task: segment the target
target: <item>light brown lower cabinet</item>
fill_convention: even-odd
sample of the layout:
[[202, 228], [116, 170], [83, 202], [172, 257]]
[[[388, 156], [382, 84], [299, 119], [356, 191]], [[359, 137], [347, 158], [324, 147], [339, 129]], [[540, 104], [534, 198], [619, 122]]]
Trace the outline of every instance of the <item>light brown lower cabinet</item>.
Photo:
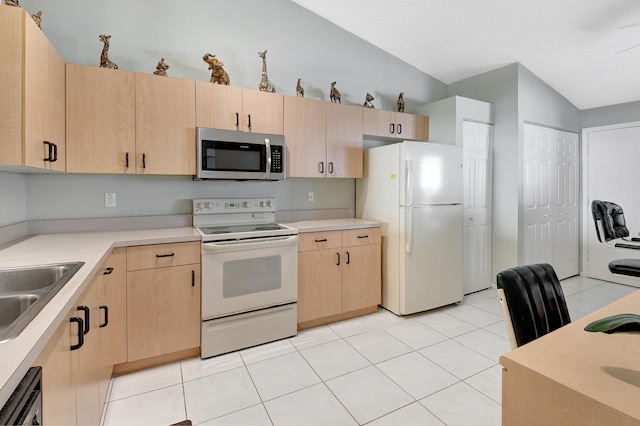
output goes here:
[[303, 329], [361, 315], [375, 311], [381, 300], [381, 241], [379, 227], [352, 230], [303, 233], [299, 235], [298, 296], [298, 329]]
[[127, 335], [128, 363], [191, 349], [198, 350], [200, 342], [200, 242], [162, 244], [127, 248]]
[[113, 350], [115, 339], [121, 339], [124, 320], [121, 306], [115, 305], [122, 303], [126, 274], [124, 261], [125, 253], [124, 248], [118, 248], [113, 250], [99, 271], [94, 277], [75, 307], [70, 310], [65, 321], [60, 326], [34, 364], [42, 366], [43, 382], [43, 424], [60, 425], [88, 425], [99, 424], [104, 407], [108, 385], [119, 350]]

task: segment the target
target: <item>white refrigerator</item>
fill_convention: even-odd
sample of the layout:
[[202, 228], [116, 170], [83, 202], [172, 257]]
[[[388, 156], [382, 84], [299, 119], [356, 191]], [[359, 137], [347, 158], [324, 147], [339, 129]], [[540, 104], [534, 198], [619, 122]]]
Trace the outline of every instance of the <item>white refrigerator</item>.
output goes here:
[[406, 315], [439, 307], [461, 301], [463, 297], [463, 211], [462, 207], [463, 189], [462, 147], [454, 145], [407, 141], [373, 148], [364, 152], [364, 177], [356, 180], [356, 217], [382, 222], [382, 271], [383, 277], [382, 306], [398, 315]]

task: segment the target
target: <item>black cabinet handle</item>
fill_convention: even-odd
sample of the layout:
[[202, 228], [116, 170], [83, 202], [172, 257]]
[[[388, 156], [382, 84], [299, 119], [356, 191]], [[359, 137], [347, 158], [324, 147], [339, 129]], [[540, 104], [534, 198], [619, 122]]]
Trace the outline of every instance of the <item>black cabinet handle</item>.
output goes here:
[[146, 168], [146, 155], [144, 152], [142, 155], [142, 159], [143, 169]]
[[339, 266], [340, 264], [340, 253], [336, 253], [337, 255], [337, 264], [335, 264]]
[[329, 167], [329, 173], [332, 174], [334, 173], [333, 161], [328, 163]]
[[195, 287], [195, 271], [192, 270], [192, 287]]
[[324, 173], [324, 162], [320, 162], [320, 172], [321, 174]]
[[109, 321], [108, 319], [108, 315], [109, 309], [108, 311], [108, 306], [104, 305], [102, 305], [98, 308], [104, 310], [104, 323], [99, 325], [100, 328], [106, 327], [107, 326]]
[[70, 318], [70, 322], [76, 322], [78, 325], [77, 334], [78, 338], [78, 342], [76, 345], [72, 345], [70, 346], [70, 350], [76, 350], [82, 347], [84, 343], [83, 322], [84, 321], [80, 318], [74, 317], [75, 318]]
[[42, 161], [49, 161], [49, 162], [53, 161], [53, 145], [52, 143], [48, 141], [46, 141], [42, 142], [46, 145], [47, 145], [48, 151], [48, 156]]
[[130, 153], [126, 152], [125, 157], [125, 167], [128, 168], [129, 168], [129, 154]]
[[54, 148], [54, 157], [52, 161], [52, 162], [56, 162], [58, 158], [58, 151], [57, 144], [53, 144]]
[[108, 267], [103, 273], [103, 275], [109, 275], [113, 272], [114, 268], [110, 267]]
[[397, 126], [398, 132], [398, 134], [401, 134], [402, 132], [402, 124], [398, 124]]
[[168, 254], [156, 254], [156, 257], [159, 258], [171, 257], [175, 256], [175, 253], [170, 253]]
[[393, 134], [394, 134], [395, 130], [395, 125], [394, 123], [390, 123], [390, 133]]
[[323, 242], [327, 242], [327, 239], [325, 238], [323, 239], [315, 239], [315, 242], [318, 243]]
[[81, 305], [82, 306], [77, 306], [77, 310], [85, 312], [84, 313], [84, 328], [83, 333], [86, 335], [90, 330], [90, 310], [87, 306]]
[[239, 113], [237, 112], [235, 113], [236, 117], [236, 127], [239, 127]]
[[347, 260], [346, 264], [350, 264], [350, 254], [347, 250], [346, 255], [347, 253]]
[[251, 129], [251, 116], [252, 115], [248, 114], [248, 128]]
[[360, 239], [365, 239], [369, 237], [368, 235], [358, 235], [357, 238]]

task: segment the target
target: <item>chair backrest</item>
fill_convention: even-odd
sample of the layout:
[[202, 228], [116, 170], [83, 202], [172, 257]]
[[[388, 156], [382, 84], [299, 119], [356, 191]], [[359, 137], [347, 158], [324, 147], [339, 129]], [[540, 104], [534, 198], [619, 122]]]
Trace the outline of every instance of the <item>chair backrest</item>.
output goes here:
[[560, 283], [552, 266], [548, 264], [533, 264], [513, 268], [500, 272], [497, 276], [497, 285], [502, 304], [508, 308], [503, 309], [507, 331], [512, 333], [510, 340], [512, 348], [521, 346], [571, 322], [564, 295]]
[[616, 239], [629, 237], [629, 231], [626, 225], [623, 209], [619, 205], [612, 202], [597, 200], [593, 200], [591, 205], [592, 209], [592, 213], [596, 229], [596, 234], [600, 242], [607, 242]]

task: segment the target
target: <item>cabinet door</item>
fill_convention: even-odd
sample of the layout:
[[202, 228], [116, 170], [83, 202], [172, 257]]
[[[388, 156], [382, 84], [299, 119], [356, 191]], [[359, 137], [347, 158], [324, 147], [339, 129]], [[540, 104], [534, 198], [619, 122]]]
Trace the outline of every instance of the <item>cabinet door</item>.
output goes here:
[[131, 72], [71, 64], [67, 64], [66, 81], [67, 171], [81, 173], [136, 173], [135, 160], [135, 74]]
[[345, 247], [342, 267], [343, 287], [342, 285], [343, 307], [343, 311], [346, 312], [368, 307], [375, 306], [381, 303], [381, 244], [369, 244], [369, 245]]
[[[32, 19], [25, 19], [24, 90], [24, 165], [34, 167], [45, 168], [58, 171], [65, 171], [65, 63], [41, 30]], [[49, 155], [49, 145], [45, 141], [52, 143], [52, 159]], [[52, 161], [44, 161], [45, 158], [50, 158]]]
[[197, 347], [200, 345], [200, 265], [195, 264], [172, 267], [127, 272], [127, 324], [128, 358], [129, 362]]
[[263, 92], [256, 90], [243, 89], [243, 105], [242, 130], [250, 132], [284, 135], [283, 114], [283, 95], [271, 93]]
[[428, 140], [428, 117], [403, 113], [396, 113], [395, 137], [405, 140]]
[[196, 149], [195, 118], [195, 82], [190, 80], [158, 76], [151, 74], [138, 74], [136, 76], [136, 148], [137, 156], [136, 160], [137, 174], [189, 175], [195, 175]]
[[127, 362], [126, 317], [126, 248], [115, 248], [104, 263], [99, 273], [103, 278], [102, 289], [98, 298], [98, 309], [100, 333], [99, 354], [99, 381], [101, 412], [104, 406], [114, 365]]
[[363, 113], [363, 133], [370, 136], [387, 137], [395, 137], [395, 112], [368, 108], [364, 108]]
[[311, 100], [288, 96], [284, 100], [284, 130], [287, 153], [286, 157], [287, 177], [326, 177], [327, 165], [326, 161], [327, 115], [326, 102]]
[[332, 249], [298, 252], [298, 323], [341, 313], [342, 309], [342, 287], [341, 268], [339, 264], [340, 250]]
[[22, 165], [22, 81], [23, 59], [23, 25], [24, 13], [20, 8], [8, 7], [1, 7], [0, 12], [0, 55], [2, 59], [0, 67], [0, 93], [2, 93], [2, 101], [0, 105], [0, 139], [2, 143], [2, 149], [0, 149], [0, 160], [2, 164]]
[[100, 373], [98, 363], [99, 344], [100, 336], [97, 293], [100, 286], [101, 275], [97, 275], [90, 284], [88, 290], [80, 300], [78, 306], [89, 309], [87, 314], [82, 310], [77, 310], [76, 315], [84, 320], [89, 317], [89, 326], [84, 329], [89, 331], [84, 335], [84, 344], [78, 349], [72, 352], [75, 371], [77, 416], [77, 424], [84, 425], [99, 424], [101, 415], [99, 381]]
[[358, 178], [363, 177], [363, 108], [356, 106], [351, 106], [332, 103], [326, 103], [327, 113], [327, 173], [327, 177]]
[[243, 104], [242, 95], [243, 89], [239, 87], [229, 86], [197, 81], [196, 83], [196, 127], [213, 128], [219, 129], [241, 131], [242, 127], [241, 120], [243, 116]]
[[[42, 367], [42, 416], [43, 424], [50, 425], [76, 425], [76, 394], [72, 364], [72, 354], [70, 348], [72, 342], [71, 333], [76, 334], [77, 330], [76, 325], [69, 322], [70, 314], [60, 326], [34, 364]], [[74, 345], [77, 339], [74, 337]]]

